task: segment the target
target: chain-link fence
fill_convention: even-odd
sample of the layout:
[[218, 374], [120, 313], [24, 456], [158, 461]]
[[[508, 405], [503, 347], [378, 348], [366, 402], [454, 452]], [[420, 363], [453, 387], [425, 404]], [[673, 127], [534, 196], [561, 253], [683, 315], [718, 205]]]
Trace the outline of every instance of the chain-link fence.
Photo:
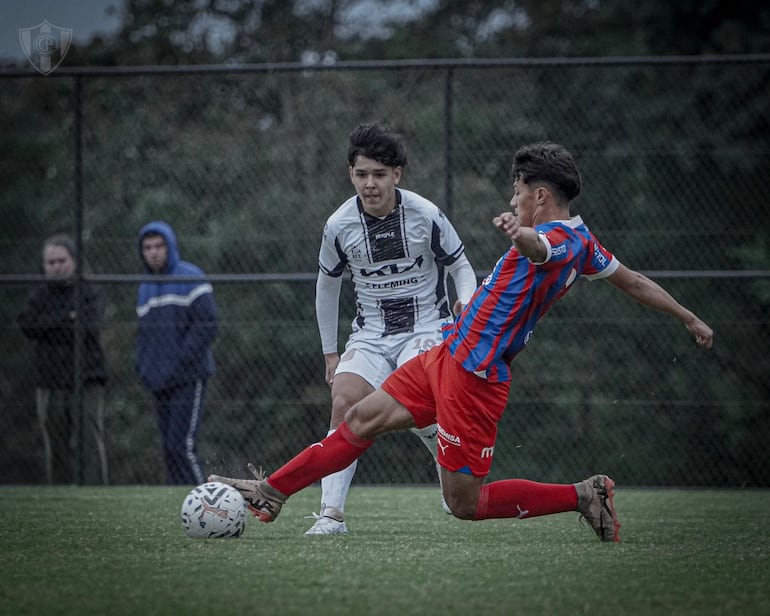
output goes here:
[[[73, 234], [83, 257], [83, 280], [98, 292], [101, 304], [100, 334], [108, 372], [105, 396], [106, 451], [111, 484], [163, 482], [163, 464], [151, 397], [139, 383], [134, 367], [137, 285], [142, 279], [136, 233], [146, 221], [164, 218], [177, 230], [182, 258], [200, 265], [210, 277], [219, 312], [219, 333], [213, 348], [217, 369], [209, 384], [198, 446], [209, 471], [241, 474], [248, 459], [271, 470], [326, 432], [330, 411], [314, 308], [316, 262], [324, 220], [351, 194], [346, 161], [347, 133], [361, 121], [384, 119], [406, 135], [410, 159], [401, 185], [433, 199], [453, 220], [479, 277], [490, 270], [507, 245], [489, 221], [509, 203], [511, 154], [522, 144], [547, 138], [565, 144], [577, 158], [585, 184], [576, 208], [604, 244], [626, 264], [651, 275], [716, 329], [715, 350], [701, 352], [677, 321], [634, 305], [605, 284], [582, 282], [540, 325], [534, 342], [516, 360], [510, 405], [501, 425], [491, 477], [520, 476], [547, 481], [572, 481], [597, 471], [612, 472], [624, 485], [770, 485], [768, 366], [770, 351], [769, 125], [767, 108], [770, 59], [763, 57], [341, 63], [332, 67], [273, 66], [68, 70], [44, 77], [16, 72], [0, 73], [0, 119], [2, 123], [0, 309], [1, 482], [45, 482], [43, 440], [37, 419], [32, 342], [23, 336], [16, 319], [32, 290], [41, 284], [41, 242], [54, 231]], [[429, 455], [412, 434], [388, 435], [362, 458], [355, 481], [371, 483], [435, 482]], [[78, 386], [67, 397], [54, 392], [47, 413], [58, 421], [72, 411], [72, 425], [52, 423], [58, 481], [78, 480], [72, 466], [89, 456], [67, 432], [81, 433], [77, 419], [89, 389]], [[341, 299], [340, 342], [349, 332], [355, 300], [347, 283]], [[78, 371], [84, 362], [74, 354], [67, 361]]]

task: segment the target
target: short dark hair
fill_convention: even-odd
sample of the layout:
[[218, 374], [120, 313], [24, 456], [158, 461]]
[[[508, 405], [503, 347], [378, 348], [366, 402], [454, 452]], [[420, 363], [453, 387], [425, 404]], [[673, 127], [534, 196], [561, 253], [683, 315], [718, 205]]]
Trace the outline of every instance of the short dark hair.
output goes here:
[[164, 241], [166, 241], [166, 237], [160, 231], [154, 230], [150, 230], [145, 233], [141, 236], [140, 241], [142, 242], [147, 238], [161, 237]]
[[43, 247], [43, 252], [49, 246], [54, 246], [64, 248], [68, 252], [70, 257], [74, 260], [77, 260], [77, 253], [75, 244], [71, 237], [65, 234], [55, 234], [48, 237], [44, 242]]
[[578, 196], [581, 190], [581, 178], [575, 161], [571, 153], [562, 146], [552, 142], [541, 142], [521, 147], [514, 156], [512, 167], [512, 181], [520, 179], [527, 185], [540, 182], [548, 184], [560, 194], [563, 200], [570, 202]]
[[360, 124], [349, 134], [348, 161], [350, 166], [354, 165], [357, 157], [362, 156], [376, 161], [390, 167], [404, 167], [407, 163], [407, 156], [406, 147], [403, 137], [398, 133], [392, 130], [384, 123], [376, 122]]

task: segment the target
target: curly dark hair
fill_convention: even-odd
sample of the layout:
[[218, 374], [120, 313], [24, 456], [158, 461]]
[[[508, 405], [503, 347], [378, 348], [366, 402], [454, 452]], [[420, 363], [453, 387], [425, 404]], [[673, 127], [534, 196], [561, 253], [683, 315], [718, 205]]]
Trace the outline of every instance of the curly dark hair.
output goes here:
[[565, 201], [570, 202], [578, 196], [581, 190], [581, 178], [575, 161], [571, 153], [562, 146], [552, 142], [540, 142], [521, 147], [514, 156], [512, 167], [512, 180], [521, 179], [525, 184], [545, 183], [557, 191]]
[[392, 130], [384, 123], [375, 122], [360, 124], [349, 135], [348, 160], [349, 165], [353, 166], [357, 157], [362, 156], [376, 161], [390, 167], [404, 167], [407, 163], [407, 155], [405, 142], [400, 134]]

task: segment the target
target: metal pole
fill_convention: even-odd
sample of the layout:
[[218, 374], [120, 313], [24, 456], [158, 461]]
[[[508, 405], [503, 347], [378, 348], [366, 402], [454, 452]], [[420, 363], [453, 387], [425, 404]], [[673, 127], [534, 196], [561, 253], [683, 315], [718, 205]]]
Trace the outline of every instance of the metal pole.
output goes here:
[[82, 375], [84, 366], [82, 365], [83, 349], [82, 297], [81, 288], [83, 277], [82, 265], [84, 260], [83, 241], [83, 187], [82, 134], [82, 77], [77, 75], [74, 84], [74, 218], [76, 254], [76, 264], [73, 294], [75, 308], [74, 329], [73, 367], [74, 379], [74, 412], [76, 417], [77, 449], [75, 453], [75, 480], [78, 485], [82, 485], [84, 480], [84, 437], [85, 433], [84, 422], [83, 381]]
[[453, 206], [453, 180], [452, 176], [453, 162], [453, 97], [452, 92], [454, 69], [448, 68], [445, 81], [445, 195], [445, 210], [447, 215], [451, 218]]

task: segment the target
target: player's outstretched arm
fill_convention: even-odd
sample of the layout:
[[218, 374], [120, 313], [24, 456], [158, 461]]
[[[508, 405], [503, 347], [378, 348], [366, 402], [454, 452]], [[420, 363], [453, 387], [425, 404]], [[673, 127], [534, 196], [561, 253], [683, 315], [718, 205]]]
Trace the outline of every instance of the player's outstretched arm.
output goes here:
[[642, 274], [632, 270], [621, 264], [614, 273], [607, 277], [607, 281], [643, 305], [671, 315], [681, 321], [694, 338], [697, 344], [703, 348], [710, 349], [713, 344], [713, 330], [697, 316], [678, 302], [662, 287]]
[[510, 212], [505, 212], [493, 219], [494, 226], [510, 237], [516, 248], [520, 254], [537, 263], [542, 262], [547, 256], [547, 249], [540, 238], [539, 234], [534, 228], [521, 225], [517, 216]]
[[457, 298], [453, 305], [453, 314], [457, 316], [469, 301], [477, 287], [477, 281], [475, 273], [467, 257], [463, 253], [451, 266], [447, 267], [447, 271], [452, 278], [457, 296]]

